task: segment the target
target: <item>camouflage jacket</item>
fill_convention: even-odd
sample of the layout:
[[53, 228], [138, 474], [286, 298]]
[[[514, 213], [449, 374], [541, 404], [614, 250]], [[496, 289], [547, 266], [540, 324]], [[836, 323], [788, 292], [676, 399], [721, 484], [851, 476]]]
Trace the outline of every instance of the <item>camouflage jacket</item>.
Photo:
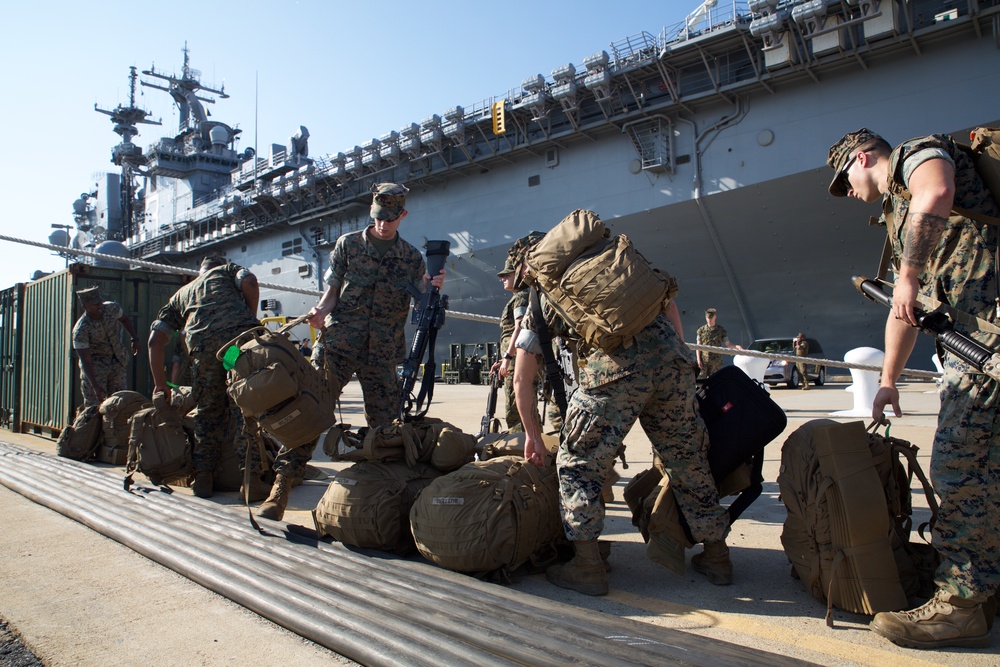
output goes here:
[[[728, 333], [724, 328], [718, 325], [710, 326], [706, 324], [698, 329], [696, 335], [698, 344], [711, 346], [722, 347], [728, 339]], [[703, 351], [703, 354], [712, 354], [712, 353]]]
[[[549, 304], [546, 297], [542, 296], [543, 319], [551, 337], [561, 336], [570, 346], [575, 348], [579, 368], [578, 377], [579, 386], [584, 389], [592, 389], [633, 374], [664, 366], [680, 358], [696, 368], [697, 363], [693, 352], [681, 339], [665, 315], [661, 314], [649, 325], [639, 333], [629, 347], [621, 347], [610, 353], [585, 345], [578, 336], [555, 312]], [[538, 326], [530, 306], [522, 322], [522, 334], [518, 340], [518, 347], [540, 355], [540, 348], [538, 341]]]
[[527, 311], [529, 290], [527, 289], [521, 289], [514, 292], [502, 311], [500, 325], [501, 331], [500, 350], [505, 353], [509, 346], [510, 338], [514, 331], [517, 320], [523, 318]]
[[[966, 313], [990, 322], [996, 322], [996, 300], [998, 296], [997, 271], [998, 229], [952, 212], [948, 220], [937, 248], [919, 279], [921, 295], [935, 299]], [[909, 197], [904, 174], [910, 172], [926, 158], [944, 157], [953, 163], [956, 175], [955, 206], [997, 217], [1000, 211], [976, 171], [971, 159], [951, 138], [944, 135], [933, 135], [907, 141], [894, 149], [889, 158], [890, 186], [884, 200], [881, 222], [887, 225], [893, 253], [893, 261], [898, 269], [906, 235]], [[997, 343], [996, 336], [978, 332], [969, 334], [991, 347]], [[969, 333], [959, 322], [956, 329]]]
[[125, 365], [130, 355], [122, 341], [122, 326], [120, 320], [124, 315], [122, 307], [114, 301], [105, 301], [102, 305], [102, 319], [94, 319], [85, 313], [76, 321], [72, 334], [72, 345], [75, 350], [89, 349], [93, 361], [98, 362], [102, 360], [117, 360], [120, 364]]
[[406, 355], [404, 332], [412, 299], [422, 291], [426, 267], [421, 252], [397, 235], [396, 241], [380, 258], [373, 244], [369, 242], [365, 229], [340, 236], [330, 256], [330, 266], [325, 277], [327, 284], [339, 288], [339, 299], [327, 319], [326, 350], [345, 356], [356, 356], [361, 352], [367, 352], [368, 363], [398, 364]]
[[175, 331], [182, 330], [189, 353], [193, 356], [203, 352], [215, 355], [219, 348], [243, 332], [260, 325], [260, 321], [251, 313], [238, 284], [249, 271], [238, 265], [230, 263], [209, 270], [178, 290], [160, 311], [152, 328], [170, 335]]

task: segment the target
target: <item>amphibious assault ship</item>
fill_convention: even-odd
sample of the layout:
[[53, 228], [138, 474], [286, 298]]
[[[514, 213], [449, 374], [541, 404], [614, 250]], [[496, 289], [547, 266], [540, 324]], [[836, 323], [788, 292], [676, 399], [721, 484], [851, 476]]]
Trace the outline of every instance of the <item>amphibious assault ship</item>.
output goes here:
[[[203, 104], [227, 94], [202, 84], [185, 51], [181, 74], [133, 70], [131, 103], [105, 112], [123, 141], [111, 153], [122, 173], [111, 173], [96, 194], [76, 202], [77, 222], [89, 241], [118, 242], [129, 257], [193, 269], [202, 255], [216, 252], [253, 269], [264, 282], [279, 286], [262, 290], [264, 314], [299, 316], [316, 302], [307, 292], [320, 290], [330, 251], [339, 235], [367, 225], [371, 184], [390, 180], [410, 187], [404, 237], [419, 248], [428, 238], [451, 241], [447, 286], [452, 311], [496, 317], [507, 299], [495, 276], [512, 241], [532, 230], [547, 230], [575, 208], [593, 209], [618, 233], [626, 233], [652, 263], [678, 277], [687, 340], [691, 340], [706, 307], [716, 307], [733, 343], [802, 332], [821, 340], [831, 359], [858, 345], [880, 347], [883, 313], [853, 290], [850, 277], [876, 271], [885, 233], [866, 222], [877, 210], [828, 196], [827, 149], [844, 133], [866, 125], [893, 142], [934, 131], [961, 135], [971, 127], [1000, 123], [1000, 0], [709, 0], [678, 25], [623, 38], [548, 73], [531, 74], [512, 90], [467, 106], [452, 106], [335, 154], [310, 156], [305, 126], [287, 144], [237, 152], [238, 129], [208, 117]], [[177, 133], [142, 148], [131, 142], [149, 113], [134, 106], [136, 82], [167, 93], [180, 109]], [[496, 325], [462, 314], [449, 318], [438, 343], [495, 340]], [[918, 355], [911, 365], [930, 368], [929, 356]]]

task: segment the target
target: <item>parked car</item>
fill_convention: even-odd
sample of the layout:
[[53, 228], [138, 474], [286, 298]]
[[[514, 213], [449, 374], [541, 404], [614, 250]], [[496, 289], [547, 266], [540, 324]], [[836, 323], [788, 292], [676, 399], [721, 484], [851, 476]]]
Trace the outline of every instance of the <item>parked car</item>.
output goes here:
[[[794, 362], [788, 362], [780, 360], [771, 360], [764, 374], [764, 382], [773, 387], [783, 382], [790, 388], [797, 388], [801, 383], [801, 378]], [[768, 338], [755, 340], [748, 349], [756, 351], [787, 355], [794, 355], [793, 338]], [[826, 366], [815, 364], [806, 364], [806, 371], [810, 382], [818, 386], [823, 385], [826, 379]], [[809, 345], [809, 352], [807, 357], [823, 358], [822, 347], [814, 338], [806, 338]]]

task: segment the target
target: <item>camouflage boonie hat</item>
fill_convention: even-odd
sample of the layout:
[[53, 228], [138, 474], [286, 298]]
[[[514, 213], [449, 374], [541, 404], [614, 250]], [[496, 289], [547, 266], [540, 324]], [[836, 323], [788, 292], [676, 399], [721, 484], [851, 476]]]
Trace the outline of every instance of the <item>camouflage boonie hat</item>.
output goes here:
[[857, 131], [846, 134], [830, 148], [827, 163], [835, 172], [828, 189], [831, 195], [837, 197], [843, 197], [847, 195], [849, 185], [843, 177], [851, 162], [851, 156], [858, 150], [869, 146], [882, 138], [865, 127]]
[[405, 186], [393, 183], [378, 183], [372, 186], [373, 200], [370, 212], [370, 218], [390, 222], [396, 220], [402, 213], [405, 207], [406, 194], [408, 190]]
[[707, 308], [705, 312], [706, 316], [712, 315], [713, 316], [717, 314], [717, 312], [715, 308]]
[[83, 304], [94, 305], [98, 305], [103, 303], [98, 286], [88, 288], [76, 291], [77, 296], [78, 296]]

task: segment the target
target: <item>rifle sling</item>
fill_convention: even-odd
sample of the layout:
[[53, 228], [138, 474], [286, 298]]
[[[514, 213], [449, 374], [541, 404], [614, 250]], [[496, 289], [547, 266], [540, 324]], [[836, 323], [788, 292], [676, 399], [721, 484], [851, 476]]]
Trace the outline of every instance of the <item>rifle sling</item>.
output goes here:
[[565, 417], [567, 410], [567, 398], [561, 370], [556, 360], [552, 346], [552, 341], [542, 312], [538, 289], [531, 287], [529, 297], [529, 302], [532, 313], [532, 319], [536, 324], [536, 333], [539, 337], [542, 350], [542, 354], [545, 364], [545, 375], [552, 389], [553, 395], [561, 414]]

